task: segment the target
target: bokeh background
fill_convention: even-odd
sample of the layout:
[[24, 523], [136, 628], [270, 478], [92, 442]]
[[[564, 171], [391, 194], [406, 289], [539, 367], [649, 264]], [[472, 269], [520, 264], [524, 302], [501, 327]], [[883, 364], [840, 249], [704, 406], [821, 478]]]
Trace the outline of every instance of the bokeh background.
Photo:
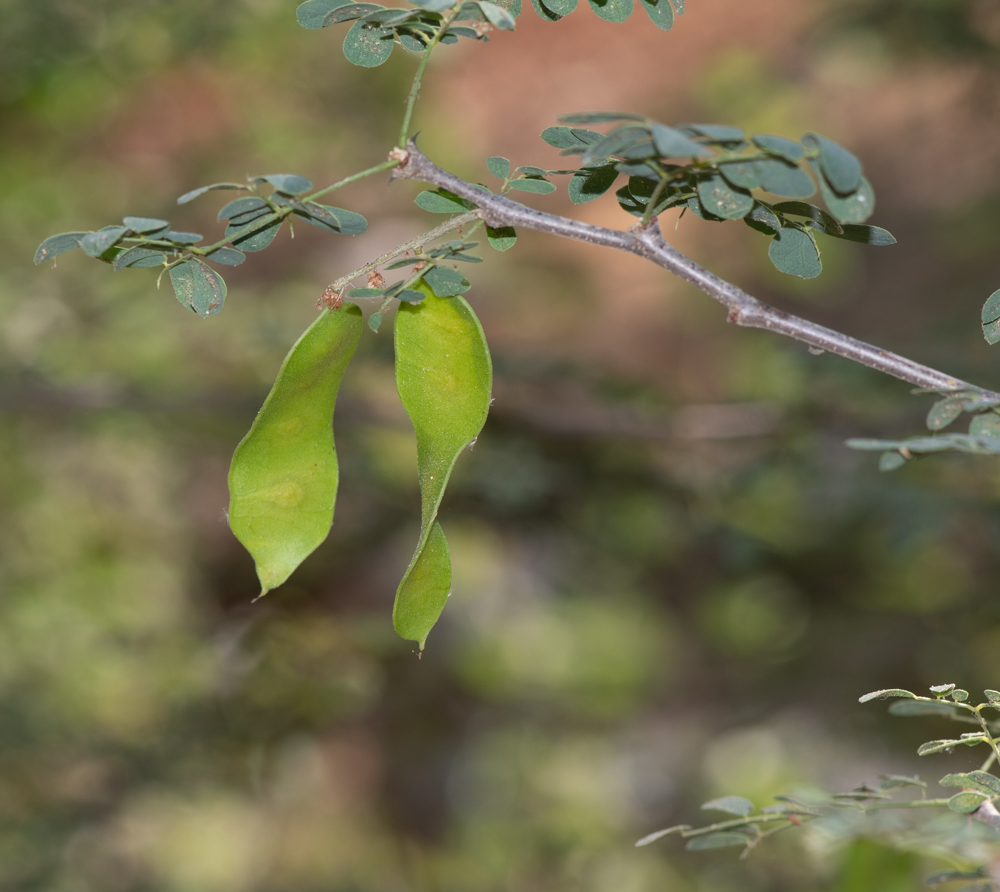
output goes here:
[[[31, 253], [47, 234], [112, 224], [125, 214], [167, 217], [182, 229], [216, 233], [214, 196], [177, 209], [174, 197], [200, 184], [283, 170], [325, 184], [381, 160], [392, 143], [415, 60], [399, 50], [380, 70], [351, 68], [339, 52], [343, 28], [307, 33], [295, 25], [294, 0], [2, 0], [0, 17], [0, 890], [63, 892], [311, 892], [870, 890], [910, 890], [935, 862], [866, 841], [837, 847], [787, 833], [743, 863], [728, 853], [687, 853], [674, 838], [638, 851], [631, 843], [655, 828], [698, 819], [698, 803], [718, 794], [743, 794], [761, 805], [794, 786], [849, 787], [890, 771], [937, 776], [977, 765], [977, 753], [917, 761], [915, 745], [944, 731], [930, 719], [898, 720], [856, 697], [879, 687], [1000, 687], [1000, 466], [992, 459], [938, 457], [880, 476], [873, 456], [845, 449], [846, 437], [918, 434], [929, 400], [880, 375], [757, 332], [732, 330], [715, 304], [648, 263], [530, 233], [474, 270], [472, 301], [484, 321], [496, 364], [495, 407], [475, 449], [461, 460], [442, 513], [455, 564], [454, 594], [421, 659], [391, 631], [391, 599], [418, 533], [413, 435], [394, 392], [390, 327], [364, 337], [336, 409], [342, 487], [332, 536], [286, 585], [257, 604], [253, 565], [225, 525], [227, 463], [327, 282], [439, 221], [413, 206], [417, 184], [374, 178], [343, 191], [335, 201], [369, 216], [369, 233], [348, 239], [301, 227], [231, 272], [226, 312], [205, 322], [181, 307], [152, 271], [115, 272], [76, 253], [35, 269]], [[562, 112], [600, 108], [638, 110], [668, 122], [706, 120], [792, 136], [816, 129], [858, 152], [879, 195], [875, 221], [898, 236], [897, 247], [876, 249], [824, 240], [825, 275], [807, 284], [772, 271], [763, 239], [743, 226], [664, 216], [664, 231], [685, 252], [763, 299], [995, 388], [1000, 355], [981, 339], [977, 310], [1000, 282], [1000, 8], [994, 0], [692, 0], [672, 33], [657, 32], [639, 11], [626, 25], [602, 23], [586, 8], [553, 25], [526, 11], [515, 34], [442, 50], [433, 62], [416, 120], [425, 152], [463, 177], [486, 181], [485, 156], [555, 167], [557, 154], [536, 136]], [[574, 210], [561, 193], [528, 202], [610, 226], [631, 224], [611, 195]]]

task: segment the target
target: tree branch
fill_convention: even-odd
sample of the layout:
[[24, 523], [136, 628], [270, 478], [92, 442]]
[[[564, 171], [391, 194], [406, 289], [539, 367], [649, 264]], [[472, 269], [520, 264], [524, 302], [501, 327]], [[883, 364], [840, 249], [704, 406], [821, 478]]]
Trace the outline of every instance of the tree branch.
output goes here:
[[[489, 227], [513, 226], [530, 229], [634, 254], [655, 263], [698, 288], [728, 309], [728, 322], [742, 327], [757, 328], [781, 334], [820, 350], [833, 353], [921, 388], [936, 390], [980, 389], [962, 380], [909, 359], [767, 305], [705, 269], [666, 243], [656, 222], [645, 225], [639, 224], [628, 231], [613, 230], [532, 209], [502, 196], [488, 193], [434, 165], [410, 140], [406, 149], [394, 149], [389, 158], [399, 162], [393, 177], [417, 180], [443, 188], [477, 205], [479, 215]], [[992, 391], [983, 391], [988, 396], [1000, 396]]]

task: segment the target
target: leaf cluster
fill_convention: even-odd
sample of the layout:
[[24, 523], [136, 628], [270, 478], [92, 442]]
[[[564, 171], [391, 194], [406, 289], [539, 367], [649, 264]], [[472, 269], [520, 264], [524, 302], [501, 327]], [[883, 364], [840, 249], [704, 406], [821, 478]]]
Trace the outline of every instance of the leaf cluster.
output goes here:
[[[218, 213], [218, 219], [226, 223], [224, 238], [207, 246], [200, 245], [205, 237], [198, 233], [175, 231], [167, 220], [142, 217], [125, 217], [120, 225], [107, 226], [98, 231], [61, 233], [45, 239], [36, 250], [34, 261], [37, 265], [79, 247], [87, 255], [112, 265], [114, 270], [157, 268], [168, 275], [175, 294], [180, 303], [204, 318], [222, 311], [227, 291], [225, 280], [207, 261], [223, 266], [238, 266], [246, 260], [246, 253], [262, 250], [272, 244], [287, 218], [295, 217], [329, 232], [354, 236], [367, 230], [366, 217], [352, 211], [321, 204], [309, 198], [297, 198], [313, 189], [313, 183], [305, 177], [295, 174], [270, 174], [248, 178], [248, 183], [217, 183], [197, 188], [179, 197], [176, 202], [182, 206], [211, 191], [236, 190], [251, 193], [227, 203]], [[270, 187], [267, 195], [261, 189]]]
[[[883, 471], [891, 471], [899, 468], [917, 456], [943, 452], [959, 452], [983, 455], [1000, 455], [1000, 399], [981, 390], [967, 388], [957, 391], [949, 391], [932, 405], [925, 422], [931, 431], [940, 431], [949, 426], [963, 414], [972, 414], [967, 434], [955, 433], [938, 436], [915, 437], [899, 440], [857, 438], [846, 441], [849, 447], [861, 450], [882, 451], [878, 467]], [[929, 391], [915, 391], [922, 394]]]
[[[775, 797], [777, 804], [758, 810], [750, 800], [740, 796], [728, 795], [703, 803], [702, 810], [724, 812], [732, 817], [698, 828], [685, 824], [654, 832], [639, 840], [636, 846], [644, 846], [669, 835], [676, 835], [686, 840], [688, 850], [708, 850], [722, 848], [739, 848], [744, 859], [765, 837], [824, 818], [829, 826], [830, 819], [845, 810], [867, 814], [885, 809], [908, 809], [945, 808], [960, 815], [970, 815], [1000, 798], [1000, 778], [986, 769], [998, 759], [997, 745], [1000, 722], [986, 720], [981, 713], [986, 709], [1000, 710], [1000, 691], [985, 690], [986, 701], [977, 705], [968, 703], [969, 692], [950, 684], [931, 686], [932, 697], [921, 696], [903, 689], [886, 689], [872, 692], [859, 698], [860, 702], [896, 698], [889, 712], [899, 716], [935, 716], [979, 726], [979, 731], [962, 734], [957, 738], [928, 741], [918, 748], [920, 756], [943, 752], [949, 753], [957, 746], [990, 745], [991, 755], [980, 770], [947, 774], [938, 783], [944, 788], [958, 788], [958, 792], [941, 799], [926, 799], [927, 783], [916, 777], [901, 775], [881, 775], [878, 786], [863, 784], [845, 792], [820, 797], [781, 795]], [[987, 866], [983, 865], [971, 870], [953, 869], [934, 873], [925, 878], [925, 883], [932, 886], [955, 880], [974, 880], [966, 891], [992, 889]], [[918, 799], [900, 800], [894, 797], [905, 791], [918, 793]]]
[[369, 318], [369, 325], [376, 332], [381, 325], [382, 315], [392, 300], [414, 304], [419, 303], [425, 299], [427, 292], [419, 287], [423, 282], [436, 297], [452, 297], [465, 293], [471, 286], [471, 282], [457, 269], [456, 262], [471, 263], [481, 263], [481, 258], [466, 252], [477, 247], [478, 243], [453, 240], [442, 245], [387, 264], [384, 269], [391, 270], [413, 267], [410, 276], [383, 287], [370, 286], [351, 290], [347, 295], [355, 299], [382, 298], [384, 304]]
[[[674, 206], [712, 222], [739, 219], [771, 240], [768, 257], [779, 271], [804, 278], [819, 276], [822, 267], [816, 234], [877, 246], [895, 244], [893, 236], [883, 228], [864, 224], [874, 211], [875, 193], [862, 171], [861, 163], [851, 152], [821, 135], [809, 133], [798, 142], [769, 134], [746, 135], [740, 128], [711, 124], [666, 125], [638, 115], [622, 113], [584, 113], [562, 117], [563, 126], [547, 127], [541, 137], [564, 155], [582, 155], [579, 170], [547, 172], [570, 174], [569, 195], [574, 204], [594, 200], [612, 188], [623, 174], [629, 180], [615, 192], [620, 206], [627, 212], [648, 221]], [[568, 125], [615, 123], [607, 133]], [[818, 188], [827, 210], [801, 200], [813, 196]], [[777, 202], [763, 195], [793, 200]]]
[[422, 53], [434, 42], [451, 45], [463, 38], [486, 41], [491, 27], [513, 31], [520, 4], [515, 11], [509, 2], [494, 3], [487, 0], [466, 0], [459, 5], [451, 0], [414, 0], [413, 8], [387, 8], [375, 3], [346, 0], [308, 0], [299, 6], [296, 13], [300, 25], [311, 31], [347, 22], [354, 22], [344, 39], [343, 52], [348, 61], [362, 67], [377, 67], [388, 60], [396, 43], [411, 53]]

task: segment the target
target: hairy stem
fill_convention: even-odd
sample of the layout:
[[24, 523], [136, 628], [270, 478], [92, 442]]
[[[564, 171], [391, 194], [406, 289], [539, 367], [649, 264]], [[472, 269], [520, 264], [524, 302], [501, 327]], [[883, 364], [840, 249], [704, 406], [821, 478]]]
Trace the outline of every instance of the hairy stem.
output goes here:
[[[409, 141], [406, 149], [394, 149], [390, 156], [400, 161], [396, 176], [426, 182], [448, 190], [476, 204], [485, 223], [492, 227], [514, 226], [521, 227], [635, 254], [656, 264], [695, 286], [727, 308], [729, 322], [744, 327], [757, 328], [781, 334], [820, 350], [830, 352], [921, 388], [944, 391], [964, 389], [980, 389], [960, 379], [907, 358], [767, 305], [700, 266], [667, 243], [655, 222], [627, 231], [613, 230], [532, 209], [499, 195], [490, 194], [436, 166]], [[1000, 393], [981, 391], [987, 396], [1000, 398]]]
[[459, 14], [460, 3], [443, 18], [441, 24], [427, 45], [423, 52], [408, 95], [404, 117], [401, 125], [398, 142], [400, 148], [406, 145], [409, 135], [409, 131], [414, 110], [421, 86], [423, 77], [432, 52], [436, 48], [445, 32]]
[[329, 290], [338, 293], [357, 278], [370, 272], [410, 250], [414, 250], [432, 242], [470, 222], [474, 221], [478, 223], [480, 219], [478, 211], [470, 211], [452, 218], [437, 227], [393, 248], [359, 268], [339, 278], [329, 286]]

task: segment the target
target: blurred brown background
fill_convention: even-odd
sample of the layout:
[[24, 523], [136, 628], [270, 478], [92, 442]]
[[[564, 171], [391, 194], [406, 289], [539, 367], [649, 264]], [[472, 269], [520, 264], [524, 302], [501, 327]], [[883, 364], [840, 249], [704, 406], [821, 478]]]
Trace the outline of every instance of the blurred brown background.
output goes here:
[[[893, 720], [856, 697], [873, 688], [955, 682], [974, 691], [1000, 685], [1000, 608], [997, 604], [1000, 466], [989, 459], [931, 458], [888, 476], [842, 444], [848, 436], [917, 434], [929, 401], [899, 383], [758, 332], [733, 331], [710, 300], [639, 260], [530, 233], [474, 270], [472, 299], [491, 341], [497, 375], [494, 410], [474, 451], [462, 459], [442, 512], [455, 563], [455, 593], [421, 660], [391, 632], [390, 603], [419, 527], [414, 444], [393, 388], [390, 330], [365, 335], [337, 409], [342, 492], [331, 537], [285, 586], [254, 606], [254, 566], [224, 525], [227, 462], [327, 282], [439, 221], [413, 206], [417, 184], [374, 178], [344, 190], [335, 201], [370, 217], [369, 233], [348, 239], [299, 228], [230, 273], [226, 312], [205, 322], [182, 308], [150, 270], [115, 273], [75, 252], [50, 269], [30, 265], [35, 245], [52, 232], [97, 228], [128, 214], [169, 217], [178, 227], [215, 235], [213, 196], [177, 209], [174, 197], [199, 184], [282, 170], [325, 184], [381, 160], [393, 141], [415, 59], [400, 51], [374, 72], [350, 67], [339, 52], [344, 28], [303, 32], [287, 0], [3, 0], [0, 20], [0, 889], [54, 892], [338, 892], [350, 890], [591, 890], [595, 892], [915, 889], [928, 862], [865, 842], [841, 848], [790, 833], [739, 864], [729, 854], [685, 853], [676, 839], [636, 851], [631, 842], [657, 827], [697, 819], [699, 802], [729, 792], [758, 802], [797, 785], [855, 785], [885, 771], [936, 775], [977, 765], [975, 753], [919, 763], [914, 747], [941, 730], [930, 720]], [[663, 230], [682, 251], [761, 298], [993, 388], [998, 360], [978, 331], [981, 301], [999, 285], [1000, 4], [957, 0], [693, 0], [671, 34], [656, 31], [639, 10], [625, 25], [603, 23], [586, 7], [554, 25], [525, 10], [516, 33], [442, 50], [432, 63], [415, 122], [424, 151], [457, 174], [486, 182], [486, 155], [546, 166], [562, 163], [536, 135], [563, 112], [603, 108], [643, 111], [667, 122], [710, 121], [796, 137], [816, 129], [856, 151], [879, 194], [875, 221], [900, 241], [879, 250], [824, 239], [824, 276], [806, 284], [772, 271], [763, 239], [745, 227], [664, 215]], [[612, 197], [573, 209], [563, 191], [528, 203], [612, 227], [631, 225]]]

